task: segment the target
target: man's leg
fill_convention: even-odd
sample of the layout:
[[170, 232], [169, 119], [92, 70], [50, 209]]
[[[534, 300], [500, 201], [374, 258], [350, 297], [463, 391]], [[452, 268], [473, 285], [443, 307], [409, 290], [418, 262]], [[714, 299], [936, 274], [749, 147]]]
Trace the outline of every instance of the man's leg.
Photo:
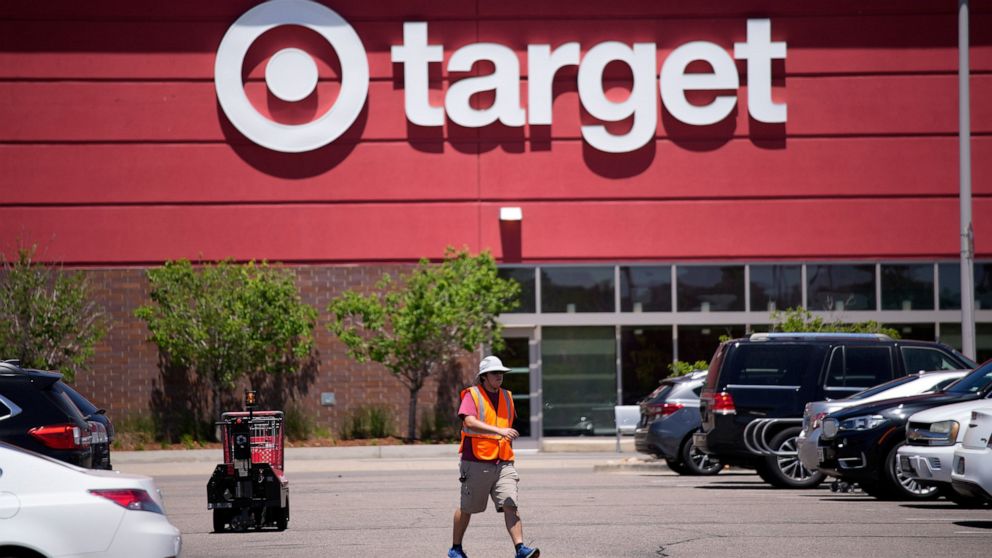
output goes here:
[[464, 512], [459, 508], [454, 511], [453, 526], [453, 533], [452, 542], [453, 546], [462, 544], [464, 535], [470, 522], [471, 514]]
[[519, 544], [523, 542], [522, 528], [522, 524], [516, 507], [504, 506], [504, 516], [506, 528], [511, 538], [514, 545]]

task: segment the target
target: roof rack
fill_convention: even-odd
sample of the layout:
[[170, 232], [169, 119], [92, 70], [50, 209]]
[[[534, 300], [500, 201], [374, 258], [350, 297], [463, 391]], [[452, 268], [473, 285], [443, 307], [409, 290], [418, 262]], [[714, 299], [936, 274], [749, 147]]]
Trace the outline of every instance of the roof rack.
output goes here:
[[891, 341], [892, 339], [889, 335], [878, 333], [856, 333], [834, 332], [804, 332], [782, 333], [775, 332], [773, 333], [754, 333], [749, 337], [750, 341], [764, 341], [776, 339], [817, 339], [830, 338], [853, 339], [875, 340], [882, 341]]

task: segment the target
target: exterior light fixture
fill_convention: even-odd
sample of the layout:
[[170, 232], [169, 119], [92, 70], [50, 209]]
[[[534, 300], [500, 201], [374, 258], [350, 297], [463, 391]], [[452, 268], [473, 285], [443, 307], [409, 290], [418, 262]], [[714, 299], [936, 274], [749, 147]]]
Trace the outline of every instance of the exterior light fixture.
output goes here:
[[522, 221], [522, 209], [519, 207], [501, 207], [500, 210], [500, 221]]

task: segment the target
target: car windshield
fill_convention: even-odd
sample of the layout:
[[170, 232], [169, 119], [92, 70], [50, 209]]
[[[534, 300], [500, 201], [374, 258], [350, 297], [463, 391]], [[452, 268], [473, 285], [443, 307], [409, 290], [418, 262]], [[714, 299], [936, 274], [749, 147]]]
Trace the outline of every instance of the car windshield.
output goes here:
[[846, 398], [846, 400], [853, 401], [862, 400], [901, 385], [907, 384], [916, 380], [920, 377], [915, 375], [913, 376], [906, 376], [894, 379], [854, 394]]
[[970, 394], [982, 392], [992, 384], [992, 360], [983, 365], [948, 387], [945, 392], [959, 394]]

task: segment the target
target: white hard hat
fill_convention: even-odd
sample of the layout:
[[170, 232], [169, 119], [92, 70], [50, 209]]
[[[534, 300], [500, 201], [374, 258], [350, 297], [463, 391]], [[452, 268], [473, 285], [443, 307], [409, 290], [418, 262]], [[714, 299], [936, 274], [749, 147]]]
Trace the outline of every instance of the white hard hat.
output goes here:
[[491, 372], [507, 372], [511, 370], [503, 366], [501, 360], [495, 356], [487, 356], [480, 362], [477, 376]]

